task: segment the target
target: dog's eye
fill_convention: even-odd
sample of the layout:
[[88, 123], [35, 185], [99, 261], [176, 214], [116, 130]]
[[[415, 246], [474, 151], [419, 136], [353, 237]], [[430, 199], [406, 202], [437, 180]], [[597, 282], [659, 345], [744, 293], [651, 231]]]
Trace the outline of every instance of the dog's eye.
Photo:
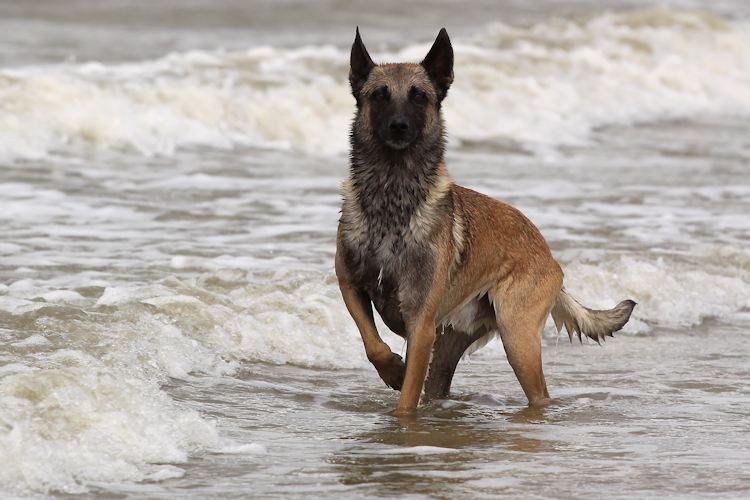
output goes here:
[[418, 105], [422, 106], [427, 104], [427, 98], [426, 94], [422, 91], [414, 87], [410, 91], [410, 95], [412, 102]]
[[384, 86], [375, 91], [372, 96], [373, 100], [377, 102], [387, 102], [390, 97], [390, 93], [387, 87]]

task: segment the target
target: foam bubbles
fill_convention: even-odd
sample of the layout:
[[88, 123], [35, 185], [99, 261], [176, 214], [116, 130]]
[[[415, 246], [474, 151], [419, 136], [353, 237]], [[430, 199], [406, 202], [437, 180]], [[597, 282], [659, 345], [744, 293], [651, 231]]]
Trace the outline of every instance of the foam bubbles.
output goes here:
[[740, 267], [727, 268], [711, 261], [720, 255], [731, 250], [721, 247], [716, 254], [711, 254], [697, 266], [680, 258], [664, 256], [652, 259], [635, 258], [626, 256], [595, 263], [586, 263], [575, 261], [565, 266], [566, 288], [583, 303], [592, 308], [610, 308], [621, 299], [632, 298], [638, 303], [633, 316], [635, 320], [625, 326], [624, 331], [639, 331], [649, 330], [648, 324], [672, 328], [684, 328], [696, 325], [708, 318], [721, 318], [729, 316], [750, 306], [750, 274]]
[[[176, 465], [205, 450], [222, 453], [263, 454], [268, 450], [260, 443], [234, 443], [220, 437], [213, 423], [171, 399], [160, 386], [171, 377], [188, 381], [201, 374], [214, 377], [233, 376], [244, 363], [261, 362], [331, 369], [369, 368], [359, 336], [340, 298], [332, 273], [288, 269], [274, 273], [256, 273], [225, 267], [190, 278], [171, 277], [150, 285], [109, 286], [97, 297], [84, 298], [59, 290], [53, 293], [36, 290], [33, 285], [8, 289], [0, 299], [0, 312], [12, 321], [22, 321], [31, 310], [54, 335], [32, 334], [10, 345], [19, 361], [0, 369], [0, 486], [17, 491], [80, 493], [92, 482], [159, 480], [178, 477], [184, 472]], [[639, 302], [625, 333], [649, 332], [653, 327], [686, 328], [712, 317], [729, 317], [750, 307], [750, 259], [743, 249], [721, 246], [702, 246], [691, 252], [691, 258], [668, 256], [649, 258], [626, 255], [593, 262], [575, 260], [564, 265], [567, 289], [589, 307], [606, 308], [627, 297]], [[29, 309], [38, 296], [84, 312], [75, 321], [55, 308]], [[400, 352], [402, 341], [379, 324], [380, 331], [396, 352]], [[437, 453], [445, 450], [409, 449], [408, 453]]]
[[[452, 139], [459, 142], [512, 141], [534, 150], [584, 142], [593, 127], [708, 115], [750, 116], [750, 24], [727, 21], [707, 14], [654, 9], [602, 14], [584, 19], [547, 21], [523, 28], [499, 24], [487, 26], [472, 40], [455, 39], [456, 79], [444, 108]], [[115, 65], [91, 63], [0, 70], [0, 133], [5, 137], [0, 147], [0, 159], [36, 158], [67, 149], [134, 150], [147, 155], [171, 155], [177, 148], [189, 146], [228, 148], [237, 144], [299, 150], [318, 155], [337, 155], [347, 150], [347, 131], [354, 108], [347, 83], [348, 50], [328, 46], [304, 47], [289, 49], [258, 47], [239, 52], [203, 51], [173, 54], [152, 61]], [[417, 43], [395, 53], [375, 54], [375, 61], [421, 60], [429, 45]]]
[[150, 463], [186, 461], [189, 451], [216, 446], [217, 436], [215, 428], [193, 411], [182, 409], [155, 385], [113, 369], [95, 358], [80, 352], [71, 352], [64, 361], [59, 358], [57, 367], [9, 375], [0, 379], [0, 435], [0, 485], [22, 491], [82, 493], [86, 490], [86, 482], [99, 481], [141, 480], [151, 476]]

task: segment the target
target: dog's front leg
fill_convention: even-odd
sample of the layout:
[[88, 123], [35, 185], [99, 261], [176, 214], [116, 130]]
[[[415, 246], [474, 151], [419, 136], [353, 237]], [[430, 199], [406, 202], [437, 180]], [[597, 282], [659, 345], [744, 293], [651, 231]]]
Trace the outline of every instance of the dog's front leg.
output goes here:
[[407, 360], [406, 373], [402, 390], [398, 405], [395, 411], [396, 415], [410, 414], [416, 410], [423, 388], [432, 351], [436, 336], [435, 310], [425, 311], [410, 325], [407, 344]]
[[358, 328], [365, 348], [368, 360], [373, 364], [382, 380], [390, 387], [397, 390], [401, 390], [404, 377], [405, 367], [401, 356], [392, 352], [379, 335], [374, 321], [371, 303], [363, 293], [356, 290], [340, 279], [339, 283], [342, 296], [347, 308]]
[[336, 262], [336, 272], [342, 297], [349, 312], [356, 324], [363, 342], [368, 360], [373, 364], [382, 380], [390, 387], [396, 390], [400, 390], [404, 381], [405, 366], [401, 356], [392, 352], [388, 346], [379, 335], [375, 324], [371, 302], [368, 296], [362, 291], [357, 289], [351, 284], [348, 271], [340, 256], [340, 252], [337, 251]]

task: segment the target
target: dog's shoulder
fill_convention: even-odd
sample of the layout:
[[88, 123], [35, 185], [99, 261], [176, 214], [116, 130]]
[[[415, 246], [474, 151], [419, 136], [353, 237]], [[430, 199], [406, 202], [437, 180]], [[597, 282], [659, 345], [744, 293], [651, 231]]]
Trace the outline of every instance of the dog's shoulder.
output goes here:
[[468, 188], [454, 184], [452, 190], [454, 205], [460, 209], [463, 216], [467, 222], [495, 228], [502, 227], [508, 228], [534, 226], [532, 222], [517, 208], [505, 202]]

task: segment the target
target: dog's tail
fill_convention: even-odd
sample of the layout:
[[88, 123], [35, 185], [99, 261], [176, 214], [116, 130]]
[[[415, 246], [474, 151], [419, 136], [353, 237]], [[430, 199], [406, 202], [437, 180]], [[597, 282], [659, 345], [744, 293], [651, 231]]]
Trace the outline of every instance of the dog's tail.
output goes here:
[[610, 310], [592, 310], [582, 305], [562, 289], [556, 300], [551, 312], [556, 327], [559, 333], [564, 325], [571, 341], [575, 332], [578, 336], [580, 342], [583, 334], [598, 343], [622, 328], [627, 323], [636, 304], [633, 300], [624, 300]]

